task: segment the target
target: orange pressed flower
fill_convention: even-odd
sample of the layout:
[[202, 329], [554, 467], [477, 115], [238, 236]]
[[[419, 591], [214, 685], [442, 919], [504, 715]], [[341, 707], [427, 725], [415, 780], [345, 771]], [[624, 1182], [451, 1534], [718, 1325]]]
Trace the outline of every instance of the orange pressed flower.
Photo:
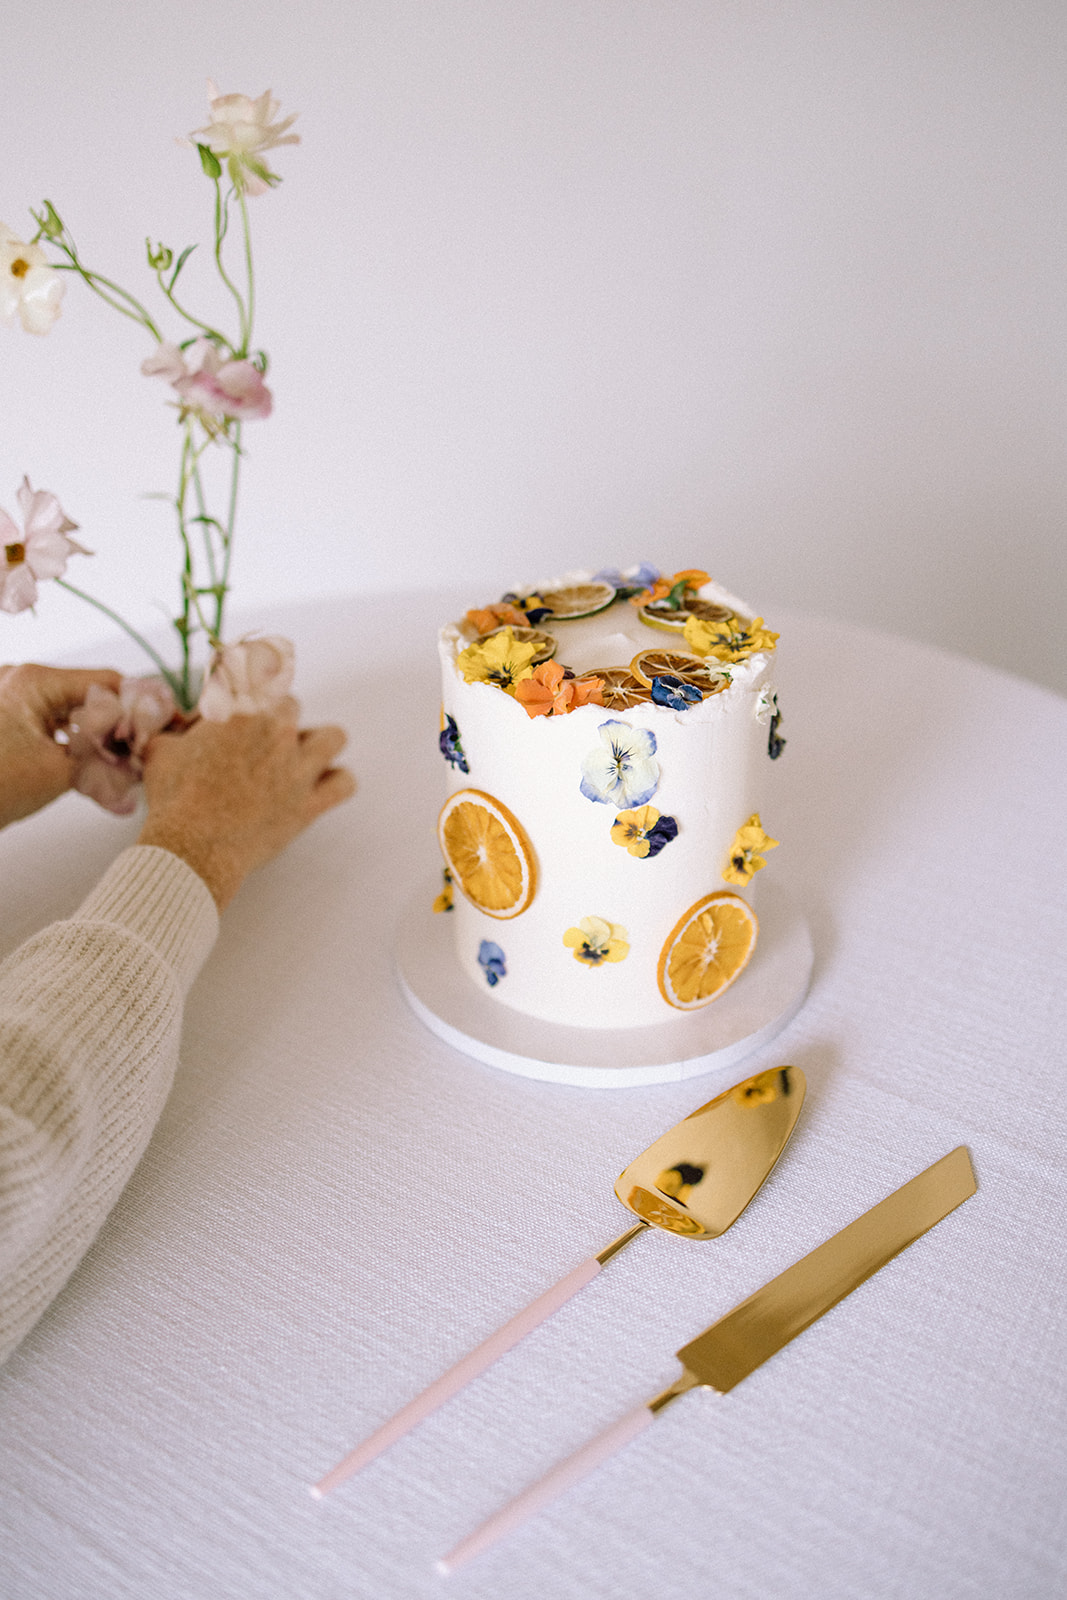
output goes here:
[[502, 603], [480, 608], [473, 608], [466, 613], [466, 620], [481, 634], [489, 633], [503, 624], [509, 624], [513, 626], [526, 626], [526, 615], [510, 604]]
[[669, 578], [663, 577], [656, 580], [652, 587], [630, 597], [630, 603], [637, 607], [642, 607], [653, 601], [666, 599], [678, 585], [684, 583], [686, 590], [696, 590], [710, 581], [710, 575], [701, 569], [683, 569]]
[[597, 678], [578, 680], [564, 677], [564, 668], [552, 660], [536, 666], [531, 677], [516, 685], [515, 696], [531, 718], [543, 715], [562, 715], [587, 704], [603, 705], [603, 683]]

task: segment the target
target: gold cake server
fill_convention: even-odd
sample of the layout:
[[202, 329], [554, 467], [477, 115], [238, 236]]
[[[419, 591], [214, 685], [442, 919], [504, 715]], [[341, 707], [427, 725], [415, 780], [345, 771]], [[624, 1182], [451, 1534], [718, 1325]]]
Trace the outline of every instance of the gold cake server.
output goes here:
[[584, 1446], [501, 1509], [437, 1563], [440, 1573], [451, 1573], [528, 1519], [644, 1430], [667, 1405], [697, 1386], [725, 1394], [888, 1262], [977, 1191], [968, 1150], [962, 1145], [922, 1172], [728, 1312], [678, 1352], [683, 1374], [669, 1387]]
[[615, 1186], [618, 1197], [639, 1220], [605, 1248], [576, 1267], [432, 1383], [337, 1464], [310, 1491], [319, 1498], [362, 1469], [484, 1371], [594, 1279], [606, 1263], [651, 1226], [694, 1240], [716, 1239], [736, 1221], [767, 1178], [792, 1134], [805, 1096], [805, 1077], [797, 1067], [782, 1066], [751, 1077], [714, 1097], [658, 1139], [623, 1171]]

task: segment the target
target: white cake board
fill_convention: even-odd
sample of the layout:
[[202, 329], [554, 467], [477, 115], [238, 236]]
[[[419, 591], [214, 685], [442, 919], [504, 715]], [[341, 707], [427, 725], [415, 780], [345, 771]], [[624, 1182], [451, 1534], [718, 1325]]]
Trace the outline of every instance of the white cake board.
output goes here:
[[512, 1010], [480, 991], [460, 965], [449, 915], [428, 911], [438, 883], [411, 900], [401, 921], [395, 954], [402, 989], [415, 1014], [434, 1034], [458, 1050], [486, 1064], [523, 1076], [581, 1087], [634, 1087], [680, 1080], [729, 1067], [773, 1039], [798, 1012], [809, 986], [813, 955], [807, 921], [778, 884], [760, 884], [759, 941], [749, 967], [721, 997], [699, 1011], [680, 1013], [652, 1026], [627, 1029], [588, 1029], [544, 1022]]

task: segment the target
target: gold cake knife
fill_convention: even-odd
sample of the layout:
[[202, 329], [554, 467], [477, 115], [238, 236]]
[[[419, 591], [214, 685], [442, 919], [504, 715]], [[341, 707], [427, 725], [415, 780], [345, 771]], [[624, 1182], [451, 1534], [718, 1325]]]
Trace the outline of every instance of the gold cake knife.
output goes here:
[[438, 1571], [449, 1574], [518, 1526], [645, 1429], [668, 1404], [693, 1388], [706, 1387], [725, 1394], [888, 1262], [976, 1192], [977, 1185], [967, 1148], [961, 1146], [936, 1162], [732, 1309], [677, 1353], [684, 1370], [676, 1382], [584, 1446], [500, 1510], [437, 1563]]

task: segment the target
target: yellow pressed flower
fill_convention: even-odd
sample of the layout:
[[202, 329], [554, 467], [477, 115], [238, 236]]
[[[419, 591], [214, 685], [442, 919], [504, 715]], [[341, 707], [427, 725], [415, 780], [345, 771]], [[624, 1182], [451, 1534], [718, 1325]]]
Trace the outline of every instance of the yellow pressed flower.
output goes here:
[[740, 885], [746, 885], [756, 872], [766, 865], [765, 858], [759, 852], [777, 847], [778, 842], [765, 833], [758, 813], [754, 813], [737, 833], [730, 848], [728, 860], [722, 874], [724, 881]]
[[570, 928], [563, 935], [563, 944], [573, 950], [575, 959], [590, 967], [619, 962], [626, 958], [630, 950], [626, 929], [594, 916], [581, 918], [577, 927]]
[[647, 805], [639, 808], [619, 812], [610, 830], [612, 841], [627, 850], [633, 856], [644, 859], [649, 853], [650, 845], [648, 834], [661, 815], [655, 807]]
[[686, 622], [683, 633], [686, 642], [694, 653], [702, 657], [711, 656], [724, 662], [739, 662], [755, 651], [774, 649], [779, 635], [764, 628], [762, 617], [756, 617], [750, 623], [735, 615], [720, 619], [709, 619], [693, 616]]
[[455, 664], [467, 682], [487, 682], [493, 684], [514, 695], [515, 685], [533, 675], [533, 660], [538, 651], [535, 644], [516, 639], [511, 627], [506, 627], [484, 640], [470, 645], [457, 656]]
[[432, 909], [433, 913], [442, 913], [452, 911], [454, 904], [453, 881], [449, 868], [444, 868], [443, 873], [443, 888], [433, 902]]

